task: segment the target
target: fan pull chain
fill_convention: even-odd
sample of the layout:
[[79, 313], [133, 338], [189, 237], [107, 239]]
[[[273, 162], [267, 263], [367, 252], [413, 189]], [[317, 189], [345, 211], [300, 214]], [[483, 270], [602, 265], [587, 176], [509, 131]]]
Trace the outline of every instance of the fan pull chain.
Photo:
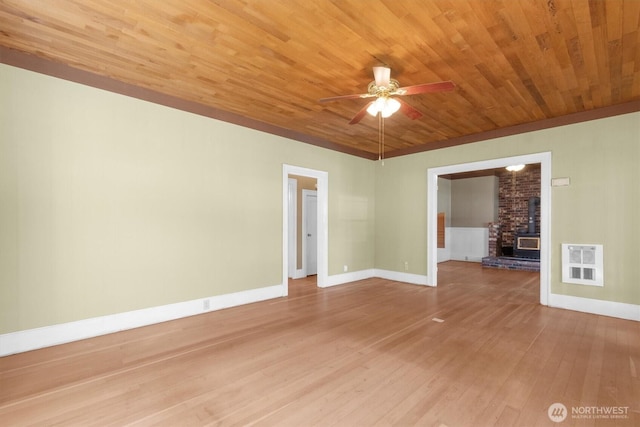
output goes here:
[[383, 167], [384, 165], [384, 161], [385, 143], [384, 136], [385, 132], [384, 127], [384, 119], [380, 113], [381, 119], [381, 137], [382, 153], [381, 157], [382, 159], [381, 163]]
[[382, 118], [380, 113], [377, 114], [378, 120], [378, 156], [378, 161], [381, 161], [381, 124]]
[[384, 166], [384, 119], [381, 114], [382, 113], [378, 113], [378, 119], [379, 123], [378, 132], [378, 146], [379, 156], [378, 160], [381, 161], [381, 165]]

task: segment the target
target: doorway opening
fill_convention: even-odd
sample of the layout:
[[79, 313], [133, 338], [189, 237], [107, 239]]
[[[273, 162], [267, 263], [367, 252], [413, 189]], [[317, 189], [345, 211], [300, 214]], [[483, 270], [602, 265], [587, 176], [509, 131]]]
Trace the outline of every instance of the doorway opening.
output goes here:
[[302, 251], [301, 252], [301, 264], [304, 276], [308, 277], [317, 275], [317, 233], [318, 229], [317, 224], [317, 190], [302, 189], [302, 199], [301, 234]]
[[476, 262], [481, 263], [484, 267], [511, 270], [539, 271], [540, 219], [539, 215], [540, 187], [540, 163], [524, 165], [516, 171], [505, 168], [498, 168], [438, 176], [438, 263], [450, 260]]
[[289, 191], [288, 218], [289, 216], [288, 239], [289, 244], [288, 255], [289, 266], [288, 271], [288, 277], [293, 280], [317, 275], [317, 269], [317, 182], [317, 178], [288, 174]]
[[427, 221], [428, 233], [427, 237], [428, 255], [427, 263], [429, 275], [429, 283], [433, 286], [437, 286], [438, 240], [438, 177], [452, 174], [505, 167], [511, 165], [540, 163], [540, 295], [540, 304], [548, 305], [548, 298], [550, 291], [549, 266], [550, 262], [550, 208], [551, 152], [541, 153], [448, 166], [428, 169], [428, 202]]
[[288, 296], [290, 279], [297, 279], [315, 277], [317, 287], [326, 287], [328, 272], [328, 176], [327, 172], [314, 170], [290, 165], [283, 165], [283, 294]]

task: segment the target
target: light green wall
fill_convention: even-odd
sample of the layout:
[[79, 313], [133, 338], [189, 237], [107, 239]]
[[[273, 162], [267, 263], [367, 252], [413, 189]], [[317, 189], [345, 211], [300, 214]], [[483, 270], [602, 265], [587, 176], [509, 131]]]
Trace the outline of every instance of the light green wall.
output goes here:
[[282, 284], [282, 163], [329, 172], [329, 275], [340, 273], [345, 263], [353, 271], [374, 268], [374, 162], [161, 106], [0, 64], [0, 333], [4, 333], [273, 285]]
[[[640, 251], [636, 248], [640, 237], [640, 119], [639, 112], [609, 118], [439, 150], [430, 151], [409, 156], [387, 159], [383, 167], [379, 166], [376, 177], [376, 268], [403, 271], [402, 261], [411, 258], [410, 273], [427, 275], [426, 223], [427, 213], [427, 168], [437, 167], [542, 152], [552, 152], [552, 177], [570, 177], [570, 187], [553, 187], [551, 193], [551, 289], [553, 293], [635, 304], [640, 304]], [[561, 283], [560, 248], [562, 243], [604, 244], [605, 287], [601, 288]]]
[[[345, 263], [351, 272], [374, 268], [404, 272], [404, 262], [409, 261], [409, 273], [426, 274], [427, 168], [551, 150], [553, 177], [571, 177], [571, 187], [552, 189], [551, 261], [552, 292], [640, 305], [640, 253], [636, 248], [640, 235], [640, 152], [640, 112], [616, 117], [386, 160], [385, 165], [61, 80], [0, 64], [0, 334], [282, 283], [282, 163], [329, 172], [329, 275], [340, 274]], [[559, 247], [561, 243], [603, 243], [605, 262], [605, 288], [560, 284]]]

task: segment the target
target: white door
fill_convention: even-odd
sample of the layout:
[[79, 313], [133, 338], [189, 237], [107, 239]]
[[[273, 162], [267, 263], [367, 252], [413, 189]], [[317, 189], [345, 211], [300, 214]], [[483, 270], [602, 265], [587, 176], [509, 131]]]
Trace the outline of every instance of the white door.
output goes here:
[[303, 209], [303, 221], [304, 229], [303, 233], [304, 240], [303, 242], [304, 246], [303, 251], [305, 265], [302, 267], [305, 269], [306, 275], [313, 275], [317, 274], [317, 191], [303, 190], [303, 198], [304, 202]]

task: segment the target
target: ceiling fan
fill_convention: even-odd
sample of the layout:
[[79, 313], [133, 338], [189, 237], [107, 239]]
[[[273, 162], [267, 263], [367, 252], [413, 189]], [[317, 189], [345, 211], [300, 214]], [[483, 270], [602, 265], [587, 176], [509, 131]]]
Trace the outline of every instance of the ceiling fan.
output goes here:
[[387, 118], [399, 110], [408, 117], [413, 120], [422, 117], [422, 113], [401, 99], [396, 97], [419, 94], [443, 92], [453, 90], [456, 85], [451, 81], [446, 81], [401, 87], [398, 81], [390, 77], [391, 71], [389, 67], [383, 66], [373, 67], [374, 80], [368, 86], [367, 93], [363, 94], [345, 95], [325, 98], [318, 100], [321, 102], [328, 102], [348, 99], [367, 98], [377, 98], [364, 106], [352, 119], [348, 124], [355, 124], [361, 121], [367, 112], [374, 117], [380, 113], [381, 118]]

